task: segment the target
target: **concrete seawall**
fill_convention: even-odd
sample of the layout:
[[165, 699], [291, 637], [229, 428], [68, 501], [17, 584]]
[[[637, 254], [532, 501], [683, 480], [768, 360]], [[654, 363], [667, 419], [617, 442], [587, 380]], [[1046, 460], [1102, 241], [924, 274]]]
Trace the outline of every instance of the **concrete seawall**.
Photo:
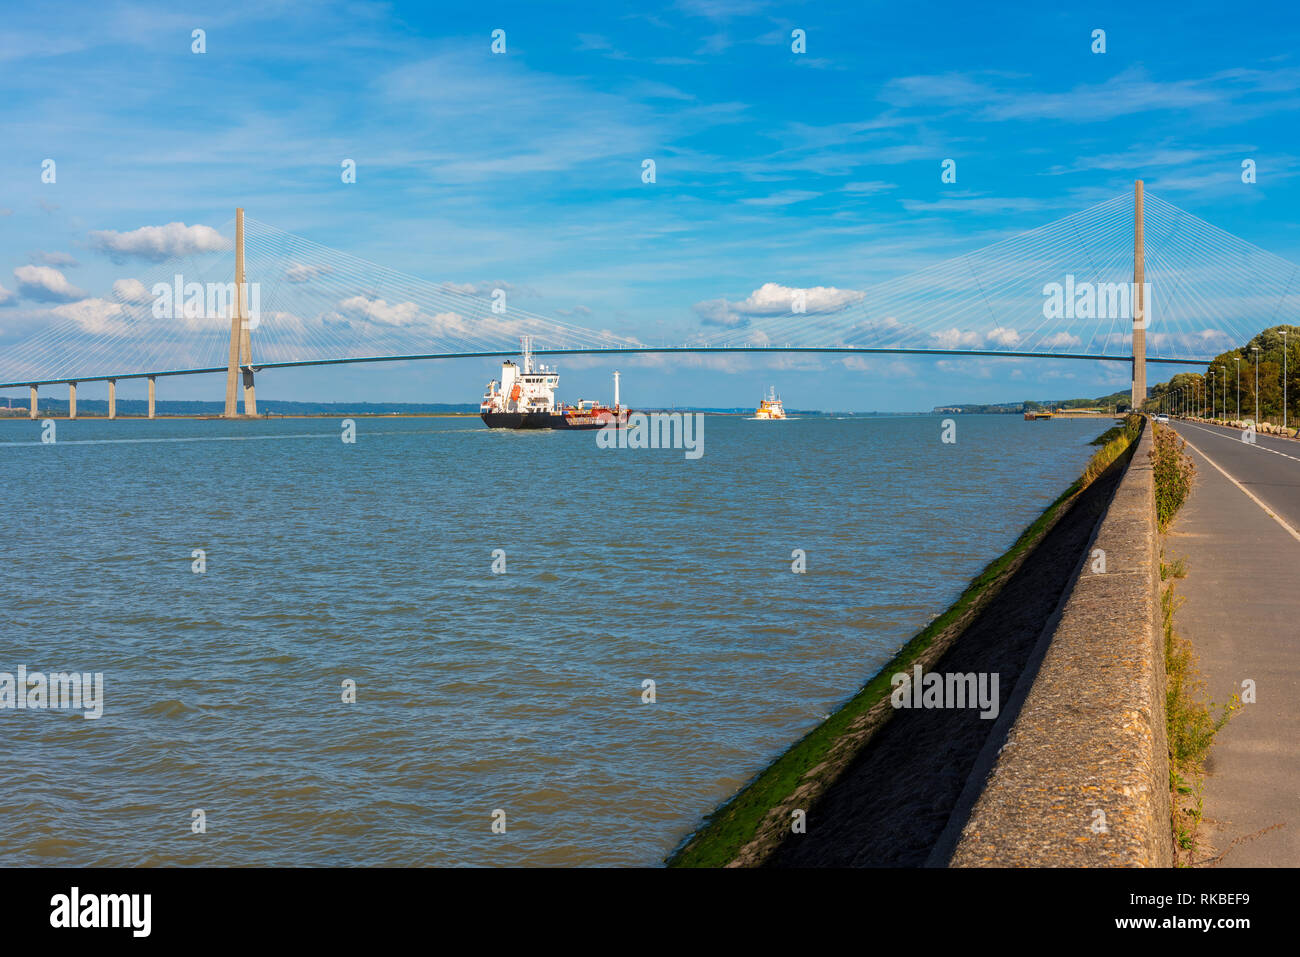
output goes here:
[[[1041, 665], [999, 750], [984, 757], [967, 789], [978, 795], [946, 861], [950, 866], [1172, 866], [1165, 710], [1165, 680], [1153, 474], [1149, 456], [1152, 440], [1149, 426], [1143, 433], [1075, 581], [1061, 605], [1057, 624], [1046, 631], [1040, 645]], [[1098, 548], [1105, 554], [1105, 572], [1093, 571]]]

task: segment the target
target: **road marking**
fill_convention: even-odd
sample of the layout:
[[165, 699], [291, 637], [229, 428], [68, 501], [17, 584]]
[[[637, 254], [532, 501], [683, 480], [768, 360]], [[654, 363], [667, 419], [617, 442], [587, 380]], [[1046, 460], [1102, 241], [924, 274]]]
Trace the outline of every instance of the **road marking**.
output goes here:
[[1262, 501], [1237, 480], [1210, 458], [1201, 450], [1184, 438], [1183, 441], [1248, 497], [1295, 539], [1300, 543], [1300, 533], [1272, 510]]
[[[1258, 449], [1290, 459], [1294, 461], [1300, 462], [1300, 457], [1293, 456], [1277, 450], [1252, 442], [1243, 442], [1241, 444], [1250, 445]], [[1188, 422], [1183, 422], [1182, 424], [1231, 441], [1235, 440], [1221, 432], [1194, 425]]]

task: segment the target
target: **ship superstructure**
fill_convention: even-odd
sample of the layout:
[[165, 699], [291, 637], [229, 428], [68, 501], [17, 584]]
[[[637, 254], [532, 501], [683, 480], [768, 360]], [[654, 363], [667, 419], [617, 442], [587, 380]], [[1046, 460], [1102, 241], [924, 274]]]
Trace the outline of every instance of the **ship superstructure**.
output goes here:
[[755, 413], [755, 418], [764, 420], [785, 419], [786, 415], [781, 399], [776, 395], [774, 386], [770, 388], [768, 397], [761, 400], [758, 408]]
[[479, 406], [481, 417], [490, 428], [533, 429], [593, 429], [612, 424], [619, 428], [626, 424], [628, 410], [621, 408], [619, 400], [619, 372], [614, 373], [614, 403], [612, 408], [591, 400], [580, 399], [575, 405], [558, 404], [555, 395], [560, 375], [555, 368], [535, 363], [531, 336], [522, 336], [521, 341], [521, 360], [519, 364], [509, 360], [502, 363], [501, 381], [491, 380]]

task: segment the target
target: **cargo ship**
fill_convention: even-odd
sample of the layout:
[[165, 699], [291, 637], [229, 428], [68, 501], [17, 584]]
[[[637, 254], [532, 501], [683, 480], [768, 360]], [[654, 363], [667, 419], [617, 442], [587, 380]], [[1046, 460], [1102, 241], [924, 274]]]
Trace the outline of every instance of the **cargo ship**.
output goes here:
[[786, 416], [781, 399], [776, 395], [774, 387], [770, 387], [768, 398], [762, 399], [754, 417], [761, 420], [785, 419]]
[[534, 363], [531, 337], [526, 336], [521, 339], [521, 362], [517, 364], [510, 360], [503, 362], [500, 382], [492, 380], [488, 385], [480, 406], [480, 417], [489, 428], [582, 430], [603, 428], [611, 425], [617, 428], [626, 427], [629, 410], [621, 407], [619, 396], [619, 372], [614, 372], [614, 402], [612, 408], [591, 400], [580, 400], [574, 405], [557, 404], [555, 394], [559, 376], [555, 368]]

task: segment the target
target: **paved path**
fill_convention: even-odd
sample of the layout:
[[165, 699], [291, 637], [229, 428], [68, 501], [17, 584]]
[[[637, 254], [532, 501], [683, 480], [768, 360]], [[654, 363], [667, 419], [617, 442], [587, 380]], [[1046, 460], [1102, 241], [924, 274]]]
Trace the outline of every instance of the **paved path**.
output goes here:
[[1300, 866], [1300, 442], [1260, 435], [1253, 446], [1242, 442], [1240, 431], [1175, 420], [1171, 425], [1190, 443], [1198, 471], [1195, 488], [1175, 521], [1165, 544], [1166, 559], [1186, 556], [1188, 572], [1177, 588], [1186, 601], [1174, 620], [1177, 630], [1193, 642], [1211, 698], [1218, 703], [1241, 691], [1243, 679], [1255, 681], [1258, 702], [1247, 706], [1220, 733], [1209, 758], [1204, 805], [1203, 853], [1197, 860], [1220, 866]]

